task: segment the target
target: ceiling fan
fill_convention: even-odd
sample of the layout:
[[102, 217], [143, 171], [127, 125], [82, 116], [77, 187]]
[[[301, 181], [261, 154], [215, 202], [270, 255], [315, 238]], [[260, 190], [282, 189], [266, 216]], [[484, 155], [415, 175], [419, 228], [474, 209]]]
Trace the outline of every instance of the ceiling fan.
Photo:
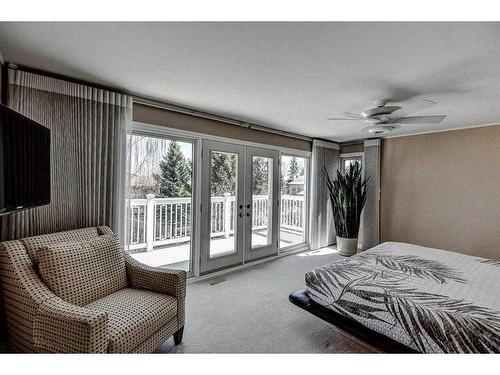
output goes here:
[[345, 117], [336, 117], [330, 118], [327, 120], [340, 121], [361, 121], [373, 124], [362, 130], [374, 135], [382, 135], [400, 127], [400, 124], [436, 124], [441, 122], [445, 119], [446, 115], [421, 116], [407, 116], [413, 113], [425, 109], [437, 103], [427, 99], [421, 99], [405, 107], [393, 105], [387, 105], [390, 101], [388, 98], [382, 100], [378, 100], [373, 103], [375, 107], [364, 111], [360, 113], [344, 112]]

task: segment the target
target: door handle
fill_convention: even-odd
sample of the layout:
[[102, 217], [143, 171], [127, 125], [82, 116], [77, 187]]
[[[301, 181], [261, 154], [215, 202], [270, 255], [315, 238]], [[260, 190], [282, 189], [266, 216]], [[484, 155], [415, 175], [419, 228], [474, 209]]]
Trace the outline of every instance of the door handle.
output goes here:
[[247, 216], [249, 217], [253, 215], [252, 214], [251, 212], [247, 212], [246, 215]]
[[241, 211], [239, 214], [239, 217], [243, 217], [244, 215]]

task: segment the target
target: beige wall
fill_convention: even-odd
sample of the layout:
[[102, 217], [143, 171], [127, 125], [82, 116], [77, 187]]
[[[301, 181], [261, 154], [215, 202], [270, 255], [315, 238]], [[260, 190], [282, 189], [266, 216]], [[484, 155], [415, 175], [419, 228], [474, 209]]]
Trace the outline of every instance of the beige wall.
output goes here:
[[381, 240], [406, 242], [479, 256], [493, 258], [500, 258], [500, 126], [492, 126], [478, 128], [396, 138], [383, 140], [381, 160]]
[[358, 143], [356, 144], [341, 144], [341, 148], [340, 150], [341, 154], [347, 153], [351, 153], [364, 152], [364, 143]]
[[135, 103], [133, 110], [133, 119], [135, 121], [164, 126], [184, 130], [219, 136], [260, 143], [290, 148], [300, 150], [311, 151], [312, 146], [312, 142], [304, 140], [242, 127], [213, 120], [201, 118], [186, 114], [179, 113], [163, 109]]

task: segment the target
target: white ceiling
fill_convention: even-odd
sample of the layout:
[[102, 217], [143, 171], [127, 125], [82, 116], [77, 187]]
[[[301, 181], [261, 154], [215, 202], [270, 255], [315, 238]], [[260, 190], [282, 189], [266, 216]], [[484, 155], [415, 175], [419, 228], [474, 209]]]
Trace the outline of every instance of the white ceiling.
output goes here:
[[8, 61], [120, 88], [143, 95], [282, 130], [310, 136], [341, 141], [363, 138], [360, 129], [367, 125], [361, 122], [326, 121], [327, 117], [338, 116], [346, 111], [359, 112], [370, 107], [374, 100], [388, 98], [406, 105], [419, 98], [427, 98], [439, 104], [414, 115], [446, 114], [448, 118], [440, 124], [426, 125], [406, 124], [391, 134], [407, 134], [487, 124], [500, 123], [500, 23], [174, 23], [4, 23], [0, 24], [0, 51]]

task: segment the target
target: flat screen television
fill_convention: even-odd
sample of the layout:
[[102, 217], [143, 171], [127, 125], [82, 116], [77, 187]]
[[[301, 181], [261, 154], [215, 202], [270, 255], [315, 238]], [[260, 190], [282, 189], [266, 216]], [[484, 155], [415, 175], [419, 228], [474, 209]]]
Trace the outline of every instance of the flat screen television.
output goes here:
[[49, 204], [51, 196], [50, 161], [50, 130], [42, 125], [0, 104], [0, 215], [37, 206]]

